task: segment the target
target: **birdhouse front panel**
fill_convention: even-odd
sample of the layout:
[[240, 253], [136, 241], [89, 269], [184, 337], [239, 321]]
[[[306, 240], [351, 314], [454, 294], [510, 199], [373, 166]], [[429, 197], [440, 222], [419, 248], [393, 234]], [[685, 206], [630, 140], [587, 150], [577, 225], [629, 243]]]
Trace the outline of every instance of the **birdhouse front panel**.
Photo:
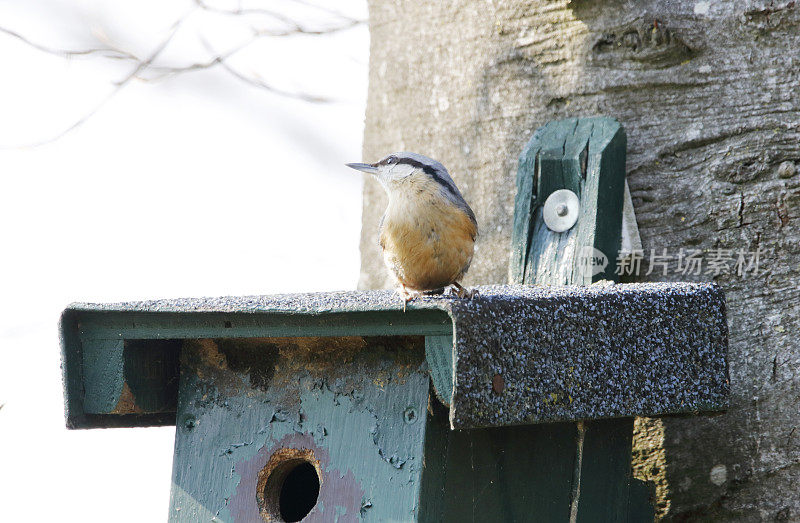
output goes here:
[[283, 338], [186, 340], [183, 347], [170, 520], [175, 521], [308, 521], [384, 521], [390, 518], [416, 520], [419, 504], [429, 386], [422, 336], [374, 337], [351, 336]]

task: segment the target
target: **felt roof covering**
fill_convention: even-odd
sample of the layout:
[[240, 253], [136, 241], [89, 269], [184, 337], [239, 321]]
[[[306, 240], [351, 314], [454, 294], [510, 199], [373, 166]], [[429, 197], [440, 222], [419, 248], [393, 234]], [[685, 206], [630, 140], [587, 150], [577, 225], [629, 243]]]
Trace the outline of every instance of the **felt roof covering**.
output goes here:
[[177, 389], [178, 355], [183, 339], [321, 336], [365, 336], [426, 335], [427, 358], [438, 397], [450, 406], [451, 427], [466, 428], [630, 416], [651, 416], [725, 409], [729, 392], [725, 298], [715, 284], [667, 283], [640, 283], [564, 287], [503, 285], [477, 287], [479, 294], [471, 300], [448, 296], [425, 296], [409, 302], [404, 312], [402, 299], [393, 291], [360, 291], [143, 301], [108, 304], [73, 303], [62, 314], [61, 337], [67, 425], [72, 428], [174, 424]]

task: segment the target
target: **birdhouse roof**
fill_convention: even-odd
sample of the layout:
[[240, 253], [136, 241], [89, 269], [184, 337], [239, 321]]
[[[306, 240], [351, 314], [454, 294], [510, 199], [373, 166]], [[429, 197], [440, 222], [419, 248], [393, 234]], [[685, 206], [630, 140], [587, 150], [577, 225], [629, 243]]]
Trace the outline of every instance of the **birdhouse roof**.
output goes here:
[[725, 409], [729, 392], [725, 303], [721, 290], [715, 284], [649, 283], [583, 287], [483, 286], [472, 300], [440, 295], [411, 300], [404, 312], [401, 297], [390, 291], [361, 291], [144, 301], [107, 304], [75, 303], [62, 312], [61, 337], [67, 425], [72, 428], [174, 424], [180, 353], [184, 339], [209, 338], [384, 336], [416, 335], [425, 337], [430, 370], [438, 397], [450, 407], [451, 427], [466, 428], [630, 416], [648, 416]]

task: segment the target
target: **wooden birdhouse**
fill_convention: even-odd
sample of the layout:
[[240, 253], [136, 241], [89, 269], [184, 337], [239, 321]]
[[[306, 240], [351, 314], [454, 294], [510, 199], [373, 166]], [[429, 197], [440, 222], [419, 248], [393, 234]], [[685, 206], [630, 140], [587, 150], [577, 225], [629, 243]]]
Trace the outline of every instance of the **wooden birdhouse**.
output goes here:
[[[553, 123], [534, 136], [521, 161], [510, 285], [483, 286], [472, 300], [441, 296], [416, 299], [404, 310], [402, 300], [391, 290], [73, 305], [64, 310], [61, 326], [67, 423], [70, 428], [133, 427], [176, 424], [176, 435], [169, 520], [177, 521], [644, 521], [653, 514], [645, 484], [631, 477], [631, 445], [633, 417], [723, 410], [729, 394], [724, 296], [714, 284], [668, 283], [587, 285], [610, 275], [605, 267], [588, 276], [573, 244], [612, 253], [620, 249], [624, 200], [624, 135], [613, 120], [595, 119]], [[545, 224], [544, 205], [551, 193], [568, 188], [580, 200], [576, 209], [556, 207], [556, 216], [579, 213], [571, 227], [558, 233]], [[568, 286], [529, 285], [525, 283], [572, 283]]]

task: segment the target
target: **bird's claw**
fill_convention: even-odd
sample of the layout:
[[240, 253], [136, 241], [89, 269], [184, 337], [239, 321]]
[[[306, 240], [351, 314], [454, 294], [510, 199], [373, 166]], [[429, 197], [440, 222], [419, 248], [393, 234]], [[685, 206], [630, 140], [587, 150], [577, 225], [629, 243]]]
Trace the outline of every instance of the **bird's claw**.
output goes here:
[[410, 291], [404, 287], [406, 286], [402, 286], [398, 291], [403, 299], [403, 311], [405, 314], [408, 302], [412, 301], [420, 296], [422, 294], [419, 292]]
[[480, 294], [477, 289], [468, 289], [456, 282], [452, 284], [451, 291], [455, 295], [460, 298], [472, 299]]

